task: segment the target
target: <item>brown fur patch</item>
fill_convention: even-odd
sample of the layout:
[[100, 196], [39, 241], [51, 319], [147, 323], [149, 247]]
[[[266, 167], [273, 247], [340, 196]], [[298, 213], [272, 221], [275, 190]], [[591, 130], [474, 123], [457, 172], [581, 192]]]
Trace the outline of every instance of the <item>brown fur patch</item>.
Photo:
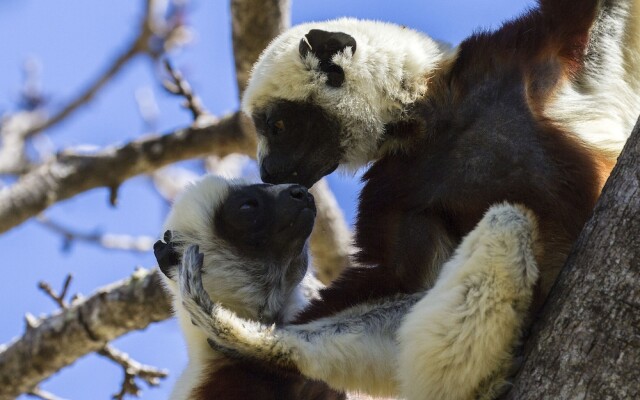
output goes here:
[[240, 362], [216, 359], [212, 361], [210, 366], [205, 372], [202, 383], [194, 389], [190, 397], [194, 400], [294, 400], [302, 399], [315, 400], [345, 400], [345, 395], [330, 388], [324, 383], [307, 379], [297, 374], [278, 370], [272, 367], [265, 367], [248, 362]]

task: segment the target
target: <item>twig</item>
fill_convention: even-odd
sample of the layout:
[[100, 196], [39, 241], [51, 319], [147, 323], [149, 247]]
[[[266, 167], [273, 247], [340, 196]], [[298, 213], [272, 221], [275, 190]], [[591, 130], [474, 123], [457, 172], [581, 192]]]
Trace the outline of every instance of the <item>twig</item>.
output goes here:
[[103, 349], [99, 350], [97, 353], [122, 366], [124, 373], [124, 378], [120, 392], [113, 395], [114, 399], [122, 400], [126, 394], [130, 394], [134, 396], [138, 397], [141, 390], [136, 382], [135, 377], [139, 378], [143, 380], [150, 386], [157, 386], [160, 379], [168, 377], [168, 371], [159, 369], [158, 368], [142, 364], [134, 360], [127, 354], [116, 349], [109, 345], [105, 345]]
[[199, 97], [194, 94], [190, 85], [178, 70], [174, 69], [169, 60], [165, 58], [164, 65], [172, 80], [171, 81], [165, 80], [163, 82], [163, 87], [170, 93], [184, 97], [186, 102], [185, 102], [184, 107], [190, 110], [194, 121], [198, 121], [202, 116], [211, 115], [204, 107]]
[[64, 300], [67, 294], [68, 290], [70, 284], [72, 279], [72, 275], [68, 274], [65, 279], [62, 290], [61, 290], [60, 294], [56, 294], [49, 284], [43, 281], [39, 281], [38, 287], [42, 290], [51, 298], [63, 309], [68, 309], [68, 303]]
[[130, 43], [102, 73], [78, 95], [52, 116], [41, 122], [30, 127], [24, 133], [25, 138], [50, 128], [62, 121], [83, 105], [92, 100], [95, 96], [127, 63], [140, 54], [146, 54], [155, 58], [167, 50], [165, 43], [171, 39], [173, 44], [183, 43], [174, 39], [176, 32], [183, 28], [182, 24], [183, 20], [175, 18], [170, 22], [157, 19], [160, 13], [155, 11], [158, 1], [154, 0], [147, 0], [145, 12], [138, 34]]
[[26, 394], [30, 396], [38, 398], [44, 400], [65, 400], [61, 398], [56, 396], [49, 392], [45, 391], [38, 387], [35, 388]]
[[140, 252], [147, 252], [151, 250], [156, 238], [149, 236], [137, 236], [112, 234], [94, 233], [84, 233], [75, 231], [49, 219], [41, 215], [36, 219], [42, 226], [62, 236], [64, 240], [63, 245], [63, 250], [69, 250], [74, 241], [81, 241], [100, 246], [107, 249]]

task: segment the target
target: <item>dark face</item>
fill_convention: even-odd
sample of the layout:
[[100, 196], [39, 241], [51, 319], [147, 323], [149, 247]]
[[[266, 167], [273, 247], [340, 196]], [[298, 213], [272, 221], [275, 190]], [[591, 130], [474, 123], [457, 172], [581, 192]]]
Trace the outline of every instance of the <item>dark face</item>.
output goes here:
[[296, 183], [310, 187], [324, 176], [329, 174], [336, 169], [342, 157], [342, 150], [340, 146], [340, 133], [339, 124], [319, 108], [309, 103], [293, 102], [284, 100], [271, 105], [268, 109], [254, 114], [253, 119], [256, 126], [257, 132], [266, 143], [267, 152], [261, 156], [261, 177], [264, 182], [271, 183]]
[[254, 185], [232, 187], [228, 196], [216, 213], [214, 220], [216, 230], [221, 237], [236, 247], [242, 255], [260, 259], [271, 258], [281, 259], [286, 256], [299, 254], [312, 230], [316, 213], [315, 203], [312, 195], [303, 187], [299, 185], [280, 185], [256, 184]]

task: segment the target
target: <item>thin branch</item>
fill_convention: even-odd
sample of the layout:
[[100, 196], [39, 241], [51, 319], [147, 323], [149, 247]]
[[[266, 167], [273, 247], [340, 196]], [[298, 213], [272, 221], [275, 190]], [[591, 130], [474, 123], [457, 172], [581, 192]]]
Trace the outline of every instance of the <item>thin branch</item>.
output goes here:
[[177, 130], [168, 134], [140, 139], [118, 147], [109, 148], [92, 155], [76, 154], [68, 151], [24, 176], [15, 185], [0, 190], [0, 232], [6, 231], [43, 211], [52, 204], [93, 188], [102, 187], [110, 188], [112, 192], [125, 180], [139, 174], [152, 172], [161, 167], [174, 162], [213, 154], [224, 155], [236, 152], [254, 155], [256, 146], [255, 133], [250, 122], [237, 113], [227, 116], [212, 124], [201, 127], [192, 127]]
[[[181, 21], [170, 23], [159, 18], [159, 12], [155, 9], [159, 2], [155, 0], [147, 0], [144, 15], [137, 35], [129, 44], [99, 76], [82, 91], [52, 116], [43, 121], [28, 128], [24, 133], [24, 137], [28, 137], [52, 127], [64, 120], [83, 105], [92, 100], [98, 92], [134, 58], [138, 55], [145, 54], [156, 57], [167, 50], [163, 44], [173, 37], [182, 27]], [[175, 39], [172, 43], [178, 43]]]
[[185, 98], [185, 107], [191, 111], [194, 122], [196, 122], [204, 116], [209, 116], [210, 114], [204, 107], [199, 97], [193, 93], [191, 86], [178, 70], [174, 69], [174, 68], [168, 59], [164, 59], [164, 65], [172, 80], [170, 81], [167, 80], [163, 81], [163, 87], [169, 92], [175, 95], [181, 96]]
[[26, 394], [30, 396], [38, 398], [42, 400], [65, 400], [61, 398], [54, 395], [53, 394], [43, 390], [38, 387], [35, 388]]
[[124, 377], [120, 392], [116, 393], [112, 398], [121, 400], [128, 394], [138, 397], [141, 390], [136, 382], [136, 378], [142, 379], [150, 386], [155, 386], [159, 385], [160, 379], [168, 377], [168, 371], [159, 369], [152, 366], [142, 364], [134, 360], [127, 354], [114, 348], [107, 344], [103, 349], [99, 350], [97, 353], [109, 359], [123, 368], [124, 373]]
[[85, 355], [102, 349], [110, 341], [130, 331], [144, 329], [151, 323], [161, 321], [170, 317], [170, 300], [161, 286], [159, 273], [155, 270], [140, 269], [127, 279], [104, 287], [87, 299], [75, 301], [67, 310], [58, 310], [50, 316], [31, 321], [23, 335], [10, 344], [0, 347], [0, 399], [15, 398], [20, 394], [28, 392], [46, 378]]
[[39, 282], [38, 287], [43, 291], [57, 304], [63, 309], [67, 309], [68, 305], [65, 300], [68, 290], [70, 284], [72, 279], [72, 275], [68, 274], [64, 281], [62, 290], [61, 290], [60, 294], [55, 293], [55, 292], [47, 282], [41, 281]]
[[42, 215], [37, 217], [37, 221], [44, 227], [63, 236], [63, 250], [69, 250], [74, 241], [80, 241], [97, 245], [106, 249], [140, 252], [149, 252], [157, 238], [149, 236], [136, 236], [120, 234], [114, 234], [95, 232], [97, 233], [84, 233], [73, 230], [53, 221]]

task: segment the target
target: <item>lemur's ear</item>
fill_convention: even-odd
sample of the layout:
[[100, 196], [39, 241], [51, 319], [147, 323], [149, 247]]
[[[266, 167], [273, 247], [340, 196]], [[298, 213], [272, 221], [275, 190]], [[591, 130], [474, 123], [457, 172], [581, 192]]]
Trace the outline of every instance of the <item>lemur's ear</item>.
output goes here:
[[299, 43], [299, 53], [303, 59], [310, 52], [316, 56], [320, 62], [320, 70], [327, 74], [327, 84], [333, 87], [340, 87], [343, 83], [345, 79], [344, 69], [332, 62], [331, 58], [340, 51], [344, 51], [347, 47], [351, 47], [352, 54], [355, 54], [356, 48], [356, 40], [351, 36], [342, 32], [329, 32], [312, 28]]

